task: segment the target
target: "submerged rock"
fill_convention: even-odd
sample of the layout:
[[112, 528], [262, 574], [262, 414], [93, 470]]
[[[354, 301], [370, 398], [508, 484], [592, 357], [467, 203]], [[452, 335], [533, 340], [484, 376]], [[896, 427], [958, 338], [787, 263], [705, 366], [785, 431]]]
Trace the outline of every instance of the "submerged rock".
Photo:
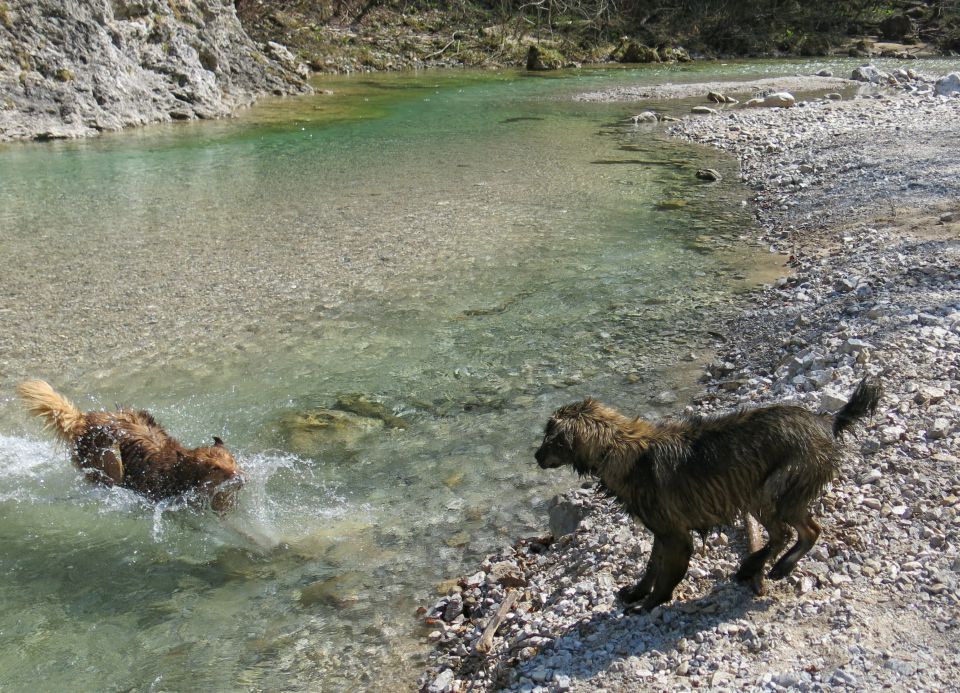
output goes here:
[[705, 168], [703, 169], [698, 169], [695, 174], [698, 179], [709, 181], [719, 181], [723, 179], [720, 173], [714, 169], [710, 168]]
[[652, 111], [645, 111], [630, 117], [635, 124], [642, 123], [656, 123], [659, 119], [657, 114]]
[[316, 454], [329, 445], [352, 446], [371, 433], [383, 429], [385, 425], [382, 420], [335, 409], [317, 408], [305, 411], [291, 411], [283, 414], [278, 422], [278, 429], [286, 449], [295, 454], [308, 456]]
[[325, 605], [341, 607], [345, 605], [359, 600], [358, 592], [364, 578], [363, 573], [351, 572], [320, 580], [302, 588], [299, 600], [301, 606], [307, 607], [317, 605]]
[[402, 418], [395, 415], [381, 402], [369, 399], [366, 395], [359, 393], [338, 394], [336, 401], [335, 408], [339, 410], [356, 414], [363, 417], [382, 420], [388, 428], [406, 428], [407, 424]]
[[297, 455], [314, 456], [333, 446], [350, 449], [354, 447], [370, 434], [387, 429], [403, 429], [408, 424], [402, 418], [395, 415], [381, 402], [374, 400], [361, 393], [347, 393], [338, 395], [332, 407], [311, 407], [283, 411], [273, 423], [273, 428], [281, 446]]

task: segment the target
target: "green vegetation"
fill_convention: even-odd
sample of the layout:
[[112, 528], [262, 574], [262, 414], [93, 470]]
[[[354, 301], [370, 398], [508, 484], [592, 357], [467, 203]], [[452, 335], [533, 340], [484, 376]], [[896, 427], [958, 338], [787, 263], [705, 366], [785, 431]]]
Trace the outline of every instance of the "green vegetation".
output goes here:
[[904, 0], [877, 2], [870, 0], [672, 0], [472, 0], [235, 0], [244, 27], [258, 40], [275, 40], [288, 46], [317, 69], [339, 70], [365, 66], [380, 69], [437, 60], [470, 65], [526, 65], [530, 45], [550, 54], [550, 63], [613, 61], [636, 62], [684, 59], [680, 47], [696, 55], [715, 56], [823, 55], [832, 52], [870, 53], [870, 49], [857, 48], [856, 42], [867, 36], [878, 42], [892, 42], [920, 50], [947, 51], [960, 50], [960, 3], [955, 0]]

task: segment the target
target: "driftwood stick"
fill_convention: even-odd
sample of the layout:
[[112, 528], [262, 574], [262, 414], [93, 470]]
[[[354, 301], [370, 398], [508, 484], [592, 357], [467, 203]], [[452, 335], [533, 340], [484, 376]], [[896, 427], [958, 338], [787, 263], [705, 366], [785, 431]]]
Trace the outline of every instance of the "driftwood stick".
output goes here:
[[508, 614], [519, 596], [519, 591], [514, 590], [507, 593], [497, 611], [487, 624], [475, 647], [476, 651], [483, 654], [489, 653], [493, 647], [493, 639], [496, 631]]
[[454, 44], [457, 40], [455, 37], [442, 48], [424, 57], [423, 59], [426, 60], [441, 54], [445, 52], [450, 46]]
[[[747, 535], [747, 543], [749, 555], [759, 550], [764, 546], [759, 525], [755, 518], [747, 512], [744, 516], [745, 531]], [[759, 570], [751, 579], [749, 584], [756, 595], [763, 595], [765, 591], [763, 571]]]

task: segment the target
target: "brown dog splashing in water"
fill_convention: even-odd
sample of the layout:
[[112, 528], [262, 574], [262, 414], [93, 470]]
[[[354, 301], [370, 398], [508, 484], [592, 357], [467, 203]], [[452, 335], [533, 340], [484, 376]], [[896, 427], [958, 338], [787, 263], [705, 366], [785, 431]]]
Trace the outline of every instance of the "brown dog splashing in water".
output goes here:
[[847, 404], [833, 417], [817, 415], [798, 406], [778, 405], [749, 409], [710, 418], [694, 418], [654, 423], [626, 416], [590, 398], [561, 408], [549, 419], [536, 459], [541, 469], [572, 465], [580, 474], [596, 477], [602, 486], [655, 535], [652, 551], [641, 581], [620, 591], [620, 598], [629, 605], [642, 599], [641, 609], [648, 610], [671, 599], [674, 589], [686, 574], [693, 547], [690, 531], [705, 533], [717, 525], [732, 523], [738, 515], [753, 514], [768, 532], [768, 544], [746, 556], [736, 573], [739, 580], [755, 581], [769, 559], [775, 558], [788, 542], [790, 526], [797, 532], [797, 543], [776, 562], [768, 575], [775, 580], [789, 575], [800, 558], [812, 548], [821, 530], [811, 513], [811, 507], [838, 471], [840, 452], [837, 438], [858, 419], [875, 411], [882, 392], [878, 383], [865, 378], [857, 387]]
[[44, 381], [37, 380], [21, 383], [16, 389], [31, 413], [44, 418], [48, 427], [54, 429], [59, 438], [71, 446], [75, 463], [95, 482], [131, 489], [153, 500], [159, 500], [194, 490], [208, 497], [213, 510], [221, 514], [233, 506], [236, 494], [243, 482], [243, 476], [233, 456], [218, 437], [214, 437], [214, 446], [188, 449], [166, 433], [148, 412], [126, 409], [111, 412], [103, 411], [82, 412]]

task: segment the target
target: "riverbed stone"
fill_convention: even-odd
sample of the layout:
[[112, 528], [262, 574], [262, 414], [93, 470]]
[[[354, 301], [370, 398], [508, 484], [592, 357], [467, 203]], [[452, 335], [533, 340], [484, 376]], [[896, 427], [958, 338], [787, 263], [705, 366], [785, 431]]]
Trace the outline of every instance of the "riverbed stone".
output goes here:
[[708, 168], [705, 168], [696, 170], [696, 178], [703, 180], [714, 182], [722, 180], [722, 176], [716, 169]]
[[658, 114], [652, 111], [644, 111], [631, 117], [634, 123], [655, 123], [659, 121]]
[[794, 96], [787, 92], [777, 92], [761, 97], [753, 98], [745, 102], [744, 106], [750, 108], [760, 107], [769, 108], [790, 108], [796, 105], [796, 100]]
[[873, 65], [864, 65], [854, 69], [851, 75], [851, 79], [862, 82], [879, 83], [886, 81], [888, 77], [887, 73], [883, 72]]
[[318, 605], [343, 606], [358, 600], [357, 591], [364, 578], [362, 574], [354, 572], [323, 579], [317, 581], [301, 589], [299, 601], [302, 606], [307, 607]]
[[451, 690], [455, 677], [453, 671], [449, 669], [446, 669], [441, 672], [432, 680], [427, 689], [428, 693], [447, 693]]
[[552, 534], [557, 537], [569, 534], [575, 531], [583, 519], [589, 515], [590, 509], [583, 503], [582, 499], [569, 499], [556, 495], [550, 502], [548, 509], [549, 527]]
[[939, 96], [951, 97], [960, 94], [960, 73], [953, 72], [938, 79], [934, 86], [935, 93]]
[[361, 393], [344, 393], [337, 395], [335, 405], [336, 409], [355, 414], [361, 417], [381, 420], [387, 428], [403, 429], [407, 427], [407, 421], [397, 416], [382, 402], [372, 399], [368, 395]]
[[305, 455], [315, 455], [331, 444], [348, 446], [356, 444], [364, 437], [385, 427], [382, 420], [335, 409], [321, 408], [314, 408], [303, 411], [289, 411], [281, 415], [277, 426], [287, 448], [296, 454]]

